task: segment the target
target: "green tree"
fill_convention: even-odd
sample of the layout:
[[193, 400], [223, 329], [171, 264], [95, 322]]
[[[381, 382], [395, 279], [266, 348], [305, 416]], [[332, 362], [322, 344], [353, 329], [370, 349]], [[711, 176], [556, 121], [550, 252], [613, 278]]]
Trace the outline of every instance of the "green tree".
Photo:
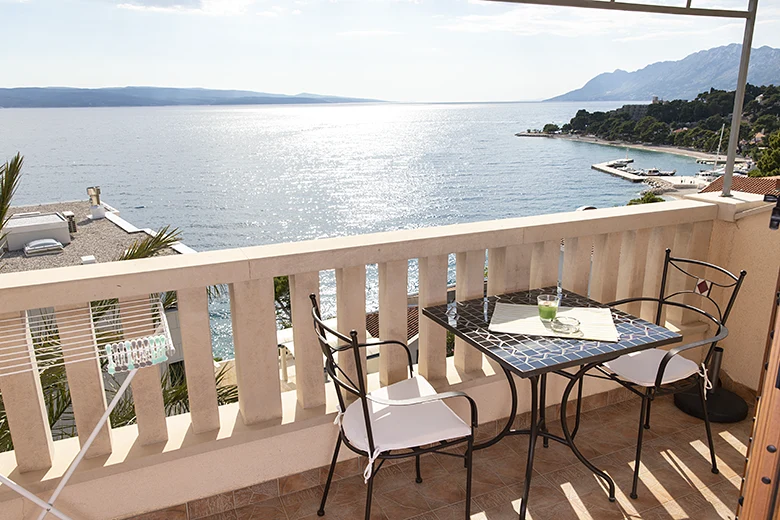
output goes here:
[[291, 305], [289, 281], [289, 276], [274, 277], [275, 303], [277, 321], [282, 328], [289, 328], [292, 324]]
[[629, 201], [628, 205], [635, 205], [651, 203], [664, 202], [664, 199], [658, 196], [651, 191], [646, 191], [641, 197], [633, 199]]
[[642, 135], [654, 124], [659, 121], [651, 116], [645, 116], [636, 123], [634, 132], [638, 139], [642, 139]]
[[772, 133], [780, 129], [780, 118], [771, 114], [764, 114], [756, 119], [753, 126], [757, 131], [762, 132], [768, 134]]
[[767, 149], [763, 150], [757, 164], [757, 168], [750, 172], [750, 175], [755, 177], [780, 176], [780, 129], [769, 136]]
[[558, 132], [560, 129], [558, 125], [553, 123], [549, 123], [544, 125], [543, 130], [544, 133], [549, 134]]
[[656, 120], [639, 135], [639, 139], [644, 142], [648, 142], [654, 144], [665, 144], [668, 140], [670, 136], [670, 128], [668, 124]]

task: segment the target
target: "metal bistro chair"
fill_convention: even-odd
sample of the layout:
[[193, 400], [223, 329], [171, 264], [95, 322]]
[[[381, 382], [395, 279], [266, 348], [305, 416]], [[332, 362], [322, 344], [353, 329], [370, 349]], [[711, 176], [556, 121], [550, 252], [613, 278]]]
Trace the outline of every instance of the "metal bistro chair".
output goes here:
[[[474, 431], [478, 423], [476, 402], [463, 392], [437, 393], [424, 377], [414, 375], [411, 354], [407, 346], [399, 341], [383, 341], [362, 344], [358, 342], [357, 332], [353, 329], [348, 337], [326, 326], [322, 320], [315, 294], [310, 294], [315, 331], [325, 358], [326, 373], [334, 382], [337, 392], [339, 411], [337, 418], [340, 429], [318, 515], [322, 517], [342, 441], [351, 451], [369, 458], [363, 475], [367, 486], [365, 518], [370, 519], [373, 481], [386, 459], [416, 458], [416, 482], [421, 484], [420, 456], [426, 453], [437, 453], [464, 458], [467, 471], [466, 494], [466, 520], [470, 517], [472, 454]], [[410, 378], [367, 393], [360, 353], [362, 348], [376, 345], [395, 345], [407, 352]], [[471, 425], [466, 424], [442, 400], [457, 397], [468, 400], [471, 414]], [[356, 382], [337, 365], [334, 353], [351, 350], [354, 355], [356, 370]], [[466, 447], [464, 455], [441, 450], [465, 443]], [[327, 334], [338, 339], [338, 346], [330, 346]], [[346, 399], [350, 394], [358, 399], [347, 406]]]
[[[692, 311], [709, 321], [715, 328], [715, 334], [702, 340], [664, 350], [657, 348], [625, 355], [596, 367], [603, 375], [642, 397], [631, 498], [636, 499], [643, 437], [643, 431], [650, 428], [650, 411], [651, 403], [655, 397], [687, 391], [697, 385], [701, 400], [713, 472], [718, 473], [713, 441], [706, 404], [706, 391], [711, 388], [706, 368], [718, 343], [729, 334], [725, 325], [746, 273], [743, 269], [738, 276], [722, 268], [702, 261], [671, 257], [671, 249], [666, 249], [659, 298], [643, 297], [623, 299], [607, 304], [612, 307], [634, 302], [655, 302], [657, 306], [655, 323], [660, 326], [664, 308], [676, 307]], [[687, 289], [665, 294], [670, 267], [695, 281], [694, 290]], [[680, 355], [680, 353], [709, 345], [704, 361], [700, 365]], [[729, 281], [718, 284], [706, 278], [701, 278], [687, 270], [696, 266], [707, 274], [719, 273], [721, 278]], [[723, 291], [728, 303], [723, 311], [710, 294], [715, 286]], [[691, 298], [687, 295], [696, 295], [701, 299], [696, 306], [671, 299]], [[712, 314], [698, 307], [706, 300], [713, 306], [716, 314]]]

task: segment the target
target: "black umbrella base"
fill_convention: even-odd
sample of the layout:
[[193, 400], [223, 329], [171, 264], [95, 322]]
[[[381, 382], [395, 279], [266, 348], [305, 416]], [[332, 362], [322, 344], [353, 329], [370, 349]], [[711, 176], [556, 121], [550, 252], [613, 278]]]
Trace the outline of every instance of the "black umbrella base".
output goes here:
[[[732, 392], [720, 387], [708, 394], [706, 402], [708, 415], [711, 422], [724, 423], [732, 423], [744, 420], [748, 414], [748, 406], [744, 400]], [[701, 402], [697, 387], [691, 390], [674, 394], [675, 405], [686, 414], [703, 420], [704, 418]]]

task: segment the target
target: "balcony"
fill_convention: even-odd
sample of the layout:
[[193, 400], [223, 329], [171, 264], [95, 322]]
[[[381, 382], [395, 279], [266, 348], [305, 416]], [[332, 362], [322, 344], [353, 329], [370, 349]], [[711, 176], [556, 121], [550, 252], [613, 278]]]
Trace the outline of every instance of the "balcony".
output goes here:
[[[671, 247], [676, 255], [707, 260], [735, 271], [746, 269], [749, 274], [730, 320], [730, 337], [725, 341], [724, 384], [746, 395], [757, 388], [780, 252], [767, 226], [768, 208], [757, 196], [738, 193], [728, 200], [710, 193], [675, 202], [550, 215], [47, 270], [0, 275], [0, 319], [16, 318], [24, 335], [24, 311], [54, 307], [54, 314], [89, 310], [89, 302], [110, 298], [125, 300], [163, 291], [176, 290], [191, 413], [165, 417], [157, 368], [142, 369], [132, 384], [138, 424], [104, 430], [56, 504], [64, 513], [79, 519], [136, 518], [314, 518], [326, 467], [336, 438], [334, 389], [323, 378], [322, 356], [313, 332], [307, 295], [319, 292], [320, 271], [335, 270], [338, 329], [365, 331], [366, 266], [377, 264], [381, 337], [406, 340], [408, 260], [417, 258], [421, 307], [445, 302], [449, 254], [456, 254], [457, 300], [482, 296], [486, 256], [488, 293], [492, 294], [556, 284], [563, 240], [562, 286], [601, 301], [658, 292], [664, 248]], [[619, 500], [611, 505], [595, 479], [561, 446], [539, 449], [529, 508], [532, 518], [733, 518], [751, 422], [715, 426], [721, 475], [708, 473], [703, 425], [675, 409], [671, 401], [659, 401], [648, 436], [638, 501], [628, 498], [638, 404], [609, 381], [588, 381], [585, 390], [583, 427], [577, 441], [585, 453], [617, 480]], [[0, 454], [0, 472], [47, 499], [106, 406], [101, 373], [95, 362], [69, 366], [67, 374], [79, 437], [52, 441], [39, 381], [30, 372], [0, 378], [15, 450]], [[509, 412], [509, 394], [504, 378], [487, 359], [456, 341], [455, 355], [447, 358], [444, 329], [421, 317], [417, 369], [441, 391], [463, 390], [478, 400], [482, 437], [489, 437]], [[462, 467], [431, 455], [423, 463], [423, 484], [415, 484], [408, 464], [386, 467], [379, 473], [375, 498], [377, 518], [460, 518]], [[515, 518], [524, 470], [524, 438], [514, 437], [475, 455], [474, 518]], [[217, 406], [206, 287], [218, 284], [229, 285], [238, 403]], [[290, 275], [295, 353], [294, 390], [282, 386], [277, 352], [273, 276]], [[360, 476], [364, 463], [344, 452], [326, 518], [360, 518], [365, 489]], [[39, 509], [0, 485], [0, 520], [37, 518]], [[377, 387], [403, 378], [405, 359], [382, 349], [377, 373], [369, 374], [369, 386]], [[689, 339], [702, 337], [707, 327], [686, 314], [669, 312], [668, 323]], [[527, 383], [521, 382], [519, 423], [528, 417]], [[550, 377], [548, 400], [560, 399], [564, 381]], [[649, 310], [641, 307], [633, 310], [645, 318]], [[72, 346], [63, 338], [63, 352]]]

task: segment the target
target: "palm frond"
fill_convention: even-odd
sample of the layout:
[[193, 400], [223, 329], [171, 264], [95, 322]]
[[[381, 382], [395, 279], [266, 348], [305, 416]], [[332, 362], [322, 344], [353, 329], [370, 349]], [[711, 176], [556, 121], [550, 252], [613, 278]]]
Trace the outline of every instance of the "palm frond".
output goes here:
[[10, 209], [13, 197], [19, 185], [21, 177], [21, 170], [24, 160], [23, 156], [18, 153], [13, 158], [0, 166], [0, 241], [2, 241], [5, 235], [3, 231], [5, 225], [10, 217]]
[[120, 257], [118, 261], [145, 258], [149, 258], [157, 255], [165, 249], [180, 241], [181, 233], [178, 228], [171, 229], [170, 226], [165, 226], [153, 235], [148, 235], [132, 244]]

